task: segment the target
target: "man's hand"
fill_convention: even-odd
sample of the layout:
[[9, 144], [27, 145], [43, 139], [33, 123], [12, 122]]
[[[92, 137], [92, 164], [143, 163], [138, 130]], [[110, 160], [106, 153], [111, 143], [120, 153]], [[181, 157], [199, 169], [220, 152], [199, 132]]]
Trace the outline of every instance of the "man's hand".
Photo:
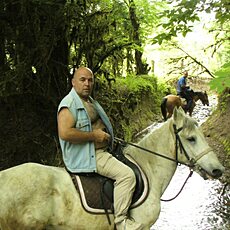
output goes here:
[[110, 135], [102, 130], [100, 129], [95, 129], [94, 131], [93, 129], [94, 141], [96, 142], [103, 143], [101, 142], [109, 141], [110, 139]]

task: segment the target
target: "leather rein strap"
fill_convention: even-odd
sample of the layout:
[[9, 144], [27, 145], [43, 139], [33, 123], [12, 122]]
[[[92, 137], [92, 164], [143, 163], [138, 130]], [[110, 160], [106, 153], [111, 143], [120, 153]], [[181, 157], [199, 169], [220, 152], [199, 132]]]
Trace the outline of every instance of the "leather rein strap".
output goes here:
[[119, 143], [123, 143], [125, 145], [123, 146], [128, 145], [129, 145], [133, 146], [142, 150], [150, 153], [155, 155], [166, 159], [174, 162], [178, 164], [178, 163], [182, 165], [184, 165], [189, 167], [192, 165], [179, 161], [178, 159], [174, 159], [164, 155], [158, 153], [145, 148], [130, 142], [127, 142], [119, 138], [115, 137], [115, 140], [121, 142]]
[[175, 123], [173, 126], [175, 135], [176, 137], [176, 155], [176, 159], [178, 162], [178, 144], [179, 142], [179, 146], [181, 153], [184, 153], [186, 157], [191, 164], [189, 167], [190, 168], [190, 172], [188, 176], [182, 186], [178, 193], [172, 198], [170, 199], [161, 199], [161, 201], [168, 202], [173, 200], [179, 196], [179, 195], [182, 191], [189, 178], [191, 177], [193, 173], [193, 169], [195, 166], [196, 162], [211, 151], [213, 150], [210, 147], [205, 150], [199, 154], [199, 155], [194, 158], [190, 158], [183, 146], [183, 145], [180, 138], [178, 134], [183, 128], [182, 127], [178, 129], [177, 130]]
[[[171, 201], [175, 199], [182, 191], [189, 178], [191, 177], [193, 173], [193, 169], [195, 166], [198, 160], [202, 158], [204, 155], [208, 154], [208, 153], [213, 150], [210, 147], [205, 150], [199, 154], [199, 155], [194, 158], [189, 157], [189, 156], [184, 147], [180, 138], [179, 133], [183, 128], [184, 127], [182, 127], [178, 129], [177, 128], [175, 124], [173, 124], [174, 131], [175, 137], [176, 135], [175, 143], [176, 159], [171, 158], [166, 156], [147, 149], [132, 143], [128, 142], [125, 141], [119, 138], [115, 137], [115, 141], [116, 140], [124, 144], [127, 144], [143, 150], [147, 152], [151, 153], [160, 157], [176, 162], [176, 164], [184, 165], [190, 168], [190, 172], [184, 183], [179, 191], [173, 198], [165, 200], [166, 199], [161, 199], [161, 201]], [[189, 164], [182, 162], [178, 160], [178, 149], [180, 149], [180, 152], [185, 154], [186, 157], [189, 162]], [[179, 148], [178, 146], [179, 144]]]

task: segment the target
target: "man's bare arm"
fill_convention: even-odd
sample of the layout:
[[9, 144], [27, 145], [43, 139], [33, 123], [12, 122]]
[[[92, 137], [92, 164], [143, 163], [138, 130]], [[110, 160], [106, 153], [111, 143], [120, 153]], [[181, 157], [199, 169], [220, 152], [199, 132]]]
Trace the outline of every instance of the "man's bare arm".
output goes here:
[[76, 144], [82, 143], [90, 141], [99, 142], [101, 142], [109, 140], [110, 136], [110, 135], [100, 129], [96, 129], [91, 132], [86, 132], [75, 128], [75, 123], [73, 115], [71, 113], [68, 108], [62, 108], [58, 115], [58, 133], [60, 138], [66, 141]]

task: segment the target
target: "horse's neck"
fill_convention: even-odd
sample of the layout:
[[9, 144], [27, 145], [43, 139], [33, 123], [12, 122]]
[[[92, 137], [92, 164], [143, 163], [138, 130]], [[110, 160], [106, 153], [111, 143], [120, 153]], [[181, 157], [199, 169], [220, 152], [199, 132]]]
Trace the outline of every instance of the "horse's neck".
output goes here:
[[[158, 194], [160, 197], [168, 185], [176, 169], [176, 165], [175, 162], [166, 159], [162, 157], [158, 156], [153, 153], [149, 153], [145, 151], [136, 148], [132, 148], [129, 152], [140, 165], [143, 170], [146, 174], [148, 178], [150, 186], [152, 186], [158, 189]], [[164, 123], [161, 127], [152, 132], [142, 139], [138, 144], [138, 145], [151, 151], [171, 158], [175, 159], [175, 139], [172, 127], [171, 122], [173, 121], [169, 120]]]
[[201, 92], [195, 92], [194, 99], [196, 103], [198, 100], [201, 100]]

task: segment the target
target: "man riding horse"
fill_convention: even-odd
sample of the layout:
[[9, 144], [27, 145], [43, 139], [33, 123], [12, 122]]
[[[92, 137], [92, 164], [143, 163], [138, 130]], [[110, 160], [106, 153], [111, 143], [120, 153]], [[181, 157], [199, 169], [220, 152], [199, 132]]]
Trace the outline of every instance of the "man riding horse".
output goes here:
[[194, 94], [193, 89], [192, 91], [188, 85], [187, 87], [187, 82], [188, 72], [186, 71], [184, 71], [183, 76], [178, 80], [177, 85], [177, 95], [181, 97], [186, 99], [187, 104], [185, 108], [186, 113], [191, 107], [193, 103], [193, 92]]
[[133, 219], [129, 218], [128, 213], [132, 200], [135, 189], [136, 181], [135, 175], [131, 168], [119, 161], [108, 152], [108, 149], [112, 148], [113, 142], [113, 129], [108, 117], [103, 109], [90, 95], [92, 91], [94, 82], [94, 76], [92, 71], [86, 67], [79, 67], [74, 73], [72, 81], [72, 88], [70, 92], [61, 102], [58, 108], [58, 133], [64, 161], [67, 170], [73, 173], [91, 173], [96, 172], [100, 175], [114, 180], [114, 212], [116, 228], [118, 230], [128, 229], [137, 230], [141, 230], [142, 226]]

